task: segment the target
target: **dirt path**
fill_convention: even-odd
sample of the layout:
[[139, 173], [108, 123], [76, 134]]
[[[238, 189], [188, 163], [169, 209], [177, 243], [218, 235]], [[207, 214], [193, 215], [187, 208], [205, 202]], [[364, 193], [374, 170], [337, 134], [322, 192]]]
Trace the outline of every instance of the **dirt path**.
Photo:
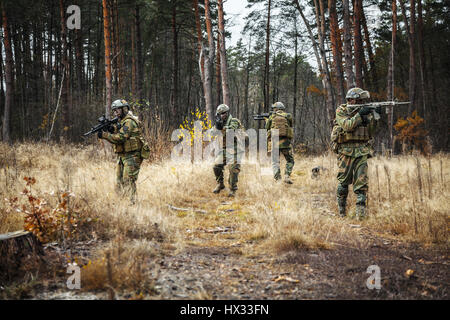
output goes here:
[[[344, 247], [328, 250], [291, 251], [276, 257], [261, 255], [249, 257], [238, 253], [234, 247], [190, 247], [180, 254], [167, 257], [162, 261], [160, 276], [156, 284], [162, 299], [206, 298], [219, 299], [432, 299], [448, 299], [449, 279], [449, 258], [442, 252], [422, 249], [417, 246], [391, 242], [371, 236], [371, 242], [367, 248], [354, 248]], [[380, 266], [381, 289], [368, 290], [366, 283], [371, 274], [366, 272], [370, 265]], [[414, 270], [410, 276], [406, 274], [406, 270]]]
[[[432, 248], [424, 248], [420, 245], [383, 238], [367, 228], [354, 225], [359, 231], [361, 247], [353, 247], [344, 243], [339, 244], [335, 243], [331, 249], [310, 249], [290, 251], [278, 254], [256, 250], [257, 240], [243, 240], [239, 225], [227, 224], [220, 220], [220, 227], [212, 221], [208, 226], [195, 230], [185, 229], [187, 244], [182, 250], [161, 250], [161, 253], [151, 265], [144, 265], [155, 280], [154, 286], [157, 292], [150, 298], [157, 299], [344, 299], [449, 299], [450, 272], [448, 252], [442, 249]], [[66, 290], [64, 280], [58, 279], [57, 284], [44, 287], [34, 298], [43, 299], [108, 299], [106, 292], [75, 292]], [[381, 289], [369, 289], [366, 283], [371, 274], [367, 273], [368, 267], [374, 265], [379, 266]], [[87, 257], [101, 244], [89, 243], [78, 246], [74, 252]], [[117, 298], [126, 299], [132, 296], [119, 294]]]

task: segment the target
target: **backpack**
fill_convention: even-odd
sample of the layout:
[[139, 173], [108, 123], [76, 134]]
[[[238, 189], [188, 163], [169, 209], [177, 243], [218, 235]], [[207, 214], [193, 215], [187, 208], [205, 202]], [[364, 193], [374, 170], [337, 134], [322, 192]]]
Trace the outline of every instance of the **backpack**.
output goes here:
[[287, 117], [288, 117], [288, 114], [283, 112], [277, 112], [273, 114], [272, 119], [272, 128], [270, 129], [278, 129], [279, 131], [279, 137], [282, 137], [293, 138], [293, 129], [289, 124]]

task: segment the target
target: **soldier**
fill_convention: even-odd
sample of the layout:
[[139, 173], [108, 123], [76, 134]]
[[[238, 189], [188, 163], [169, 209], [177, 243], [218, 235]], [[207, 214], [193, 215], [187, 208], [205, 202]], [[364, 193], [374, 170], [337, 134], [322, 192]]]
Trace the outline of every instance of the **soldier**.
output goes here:
[[229, 107], [223, 103], [217, 107], [216, 116], [216, 124], [215, 122], [216, 129], [221, 130], [223, 138], [223, 144], [222, 149], [217, 156], [215, 160], [215, 164], [213, 168], [217, 183], [216, 187], [213, 191], [213, 193], [218, 193], [225, 188], [224, 181], [224, 167], [226, 164], [230, 164], [229, 171], [229, 180], [230, 191], [228, 195], [230, 197], [234, 197], [237, 189], [238, 177], [240, 170], [240, 158], [244, 152], [244, 148], [242, 144], [242, 137], [239, 137], [242, 132], [234, 131], [235, 137], [233, 140], [233, 148], [227, 147], [226, 138], [227, 134], [232, 134], [233, 132], [227, 132], [228, 129], [233, 130], [241, 130], [243, 127], [238, 119], [232, 117], [229, 111]]
[[[346, 95], [347, 104], [340, 105], [336, 111], [335, 127], [333, 128], [333, 132], [339, 132], [334, 140], [332, 135], [332, 141], [336, 140], [336, 151], [338, 155], [338, 174], [337, 199], [340, 217], [346, 217], [346, 202], [349, 184], [353, 184], [353, 190], [356, 195], [356, 218], [363, 219], [366, 215], [366, 203], [368, 188], [368, 170], [367, 159], [373, 156], [373, 148], [371, 144], [371, 140], [375, 132], [377, 123], [370, 109], [366, 106], [358, 106], [370, 98], [370, 93], [359, 88], [351, 88]], [[377, 109], [377, 113], [381, 113], [381, 110]]]
[[130, 196], [130, 200], [134, 205], [136, 193], [136, 182], [140, 170], [140, 166], [142, 162], [141, 149], [144, 143], [140, 127], [140, 123], [136, 116], [133, 115], [126, 100], [115, 100], [112, 104], [111, 108], [114, 115], [120, 119], [118, 125], [106, 132], [98, 131], [98, 138], [106, 140], [113, 144], [114, 151], [118, 156], [118, 161], [116, 169], [117, 180], [116, 191], [125, 193]]
[[[274, 179], [277, 181], [281, 179], [280, 161], [279, 154], [283, 154], [286, 160], [285, 175], [284, 182], [288, 184], [293, 184], [290, 178], [294, 165], [294, 160], [291, 141], [293, 137], [293, 119], [291, 114], [285, 112], [285, 107], [282, 102], [277, 102], [272, 105], [273, 112], [266, 121], [265, 129], [267, 130], [268, 140], [268, 147], [269, 151], [272, 155], [272, 164]], [[276, 150], [272, 150], [272, 145], [271, 140], [273, 129], [278, 129], [279, 141], [277, 146], [273, 146], [279, 148], [279, 153], [271, 152]]]

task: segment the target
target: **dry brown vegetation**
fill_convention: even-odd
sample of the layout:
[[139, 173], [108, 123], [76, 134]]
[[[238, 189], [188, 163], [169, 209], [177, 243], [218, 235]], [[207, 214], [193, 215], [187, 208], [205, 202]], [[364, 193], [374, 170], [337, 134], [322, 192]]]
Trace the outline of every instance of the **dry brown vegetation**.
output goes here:
[[[191, 248], [228, 248], [232, 254], [243, 258], [279, 256], [291, 252], [331, 251], [343, 248], [367, 248], [367, 234], [406, 243], [415, 243], [420, 246], [448, 249], [449, 206], [449, 155], [439, 154], [427, 158], [420, 156], [396, 156], [392, 158], [376, 157], [369, 161], [370, 192], [369, 197], [369, 218], [363, 222], [351, 218], [355, 200], [351, 190], [349, 195], [350, 215], [347, 219], [338, 219], [335, 197], [336, 179], [336, 161], [333, 155], [313, 157], [297, 156], [291, 186], [274, 182], [270, 174], [262, 174], [258, 164], [243, 164], [239, 178], [239, 189], [235, 199], [226, 198], [226, 191], [219, 195], [212, 194], [215, 182], [211, 164], [203, 163], [197, 165], [173, 163], [169, 160], [143, 164], [138, 181], [138, 203], [133, 206], [115, 194], [115, 160], [97, 145], [83, 146], [23, 143], [12, 147], [0, 144], [0, 199], [18, 198], [19, 205], [27, 205], [27, 199], [22, 193], [26, 183], [23, 177], [33, 177], [37, 181], [32, 187], [33, 195], [46, 201], [50, 207], [56, 207], [61, 200], [61, 194], [68, 191], [72, 195], [67, 209], [76, 219], [71, 237], [59, 232], [52, 240], [62, 247], [68, 261], [76, 260], [82, 267], [83, 291], [104, 291], [107, 298], [122, 296], [139, 299], [158, 296], [156, 281], [160, 274], [158, 262], [165, 257], [180, 254]], [[0, 203], [0, 234], [24, 228], [24, 214], [11, 209], [8, 200]], [[190, 298], [211, 298], [211, 293], [200, 287]], [[314, 165], [326, 168], [316, 180], [311, 177], [311, 169]], [[90, 242], [86, 255], [78, 253], [76, 244]]]

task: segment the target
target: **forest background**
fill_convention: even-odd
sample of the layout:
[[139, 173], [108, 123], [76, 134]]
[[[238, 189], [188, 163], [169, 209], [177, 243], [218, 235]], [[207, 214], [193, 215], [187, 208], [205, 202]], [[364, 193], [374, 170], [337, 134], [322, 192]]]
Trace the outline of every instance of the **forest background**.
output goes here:
[[[322, 152], [328, 148], [330, 130], [336, 107], [343, 102], [347, 88], [357, 86], [369, 90], [374, 101], [392, 100], [411, 101], [411, 105], [395, 107], [392, 116], [382, 116], [380, 133], [375, 140], [376, 150], [391, 149], [391, 139], [397, 141], [396, 150], [419, 149], [423, 152], [449, 151], [448, 126], [448, 113], [450, 69], [449, 44], [449, 2], [438, 0], [383, 1], [367, 0], [342, 1], [328, 0], [249, 0], [241, 38], [233, 45], [227, 46], [230, 36], [226, 29], [232, 24], [223, 9], [223, 0], [134, 0], [14, 1], [2, 0], [2, 34], [0, 62], [0, 97], [1, 137], [4, 142], [25, 141], [56, 141], [83, 142], [82, 134], [90, 128], [102, 113], [108, 114], [111, 102], [118, 98], [126, 98], [143, 121], [147, 138], [157, 144], [157, 140], [169, 141], [170, 132], [199, 111], [211, 116], [219, 103], [227, 103], [231, 108], [231, 113], [242, 121], [246, 128], [259, 128], [262, 124], [252, 119], [253, 113], [268, 112], [273, 101], [282, 101], [295, 118], [295, 145], [310, 152]], [[75, 27], [74, 12], [67, 9], [74, 4], [80, 9], [80, 25]]]

